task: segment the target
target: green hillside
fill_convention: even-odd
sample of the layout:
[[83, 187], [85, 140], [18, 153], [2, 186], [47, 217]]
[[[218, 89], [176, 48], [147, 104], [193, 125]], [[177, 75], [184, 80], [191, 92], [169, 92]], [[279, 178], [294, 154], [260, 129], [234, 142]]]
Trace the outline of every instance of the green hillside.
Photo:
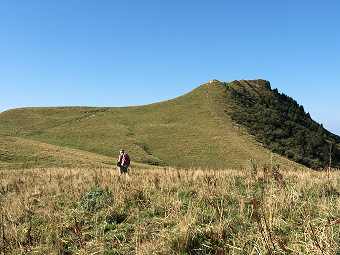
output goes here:
[[[160, 165], [170, 165], [175, 167], [192, 168], [238, 168], [247, 166], [250, 158], [261, 164], [269, 164], [271, 158], [286, 168], [298, 168], [302, 166], [276, 154], [273, 154], [256, 140], [255, 136], [248, 134], [249, 129], [237, 124], [230, 111], [231, 107], [236, 109], [235, 102], [228, 99], [228, 86], [236, 87], [236, 83], [224, 83], [213, 80], [180, 97], [166, 101], [143, 106], [111, 108], [85, 107], [26, 108], [9, 110], [0, 114], [0, 168], [14, 168], [38, 166], [100, 166], [114, 164], [120, 148], [124, 148], [130, 154], [134, 167], [139, 164]], [[267, 94], [272, 93], [266, 81], [261, 80], [247, 81], [246, 91], [252, 91], [257, 90]]]
[[332, 154], [332, 165], [335, 167], [340, 167], [340, 152], [339, 147], [340, 141], [340, 137], [329, 132], [320, 124], [312, 120], [309, 114], [305, 112], [303, 106], [299, 105], [294, 99], [282, 93], [279, 93], [277, 89], [271, 89], [269, 82], [260, 80], [252, 82], [242, 80], [240, 81], [234, 81], [226, 85], [226, 99], [228, 102], [228, 112], [234, 121], [246, 127], [249, 132], [255, 136], [257, 140], [271, 150], [297, 162], [312, 168], [325, 168], [329, 163], [329, 153], [330, 147]]

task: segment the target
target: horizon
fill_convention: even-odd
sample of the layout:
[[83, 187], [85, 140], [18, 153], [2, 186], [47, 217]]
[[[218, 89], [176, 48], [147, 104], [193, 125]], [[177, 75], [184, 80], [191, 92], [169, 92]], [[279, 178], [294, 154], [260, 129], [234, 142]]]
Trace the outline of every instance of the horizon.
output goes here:
[[0, 112], [15, 108], [32, 107], [84, 106], [95, 107], [119, 107], [143, 105], [169, 100], [185, 94], [212, 79], [227, 82], [234, 80], [264, 79], [269, 81], [272, 87], [294, 99], [319, 123], [332, 133], [340, 135], [339, 101], [340, 36], [336, 31], [340, 25], [339, 17], [340, 3], [336, 1], [287, 1], [283, 3], [268, 1], [254, 2], [249, 0], [236, 2], [220, 1], [173, 1], [169, 2], [147, 1], [102, 1], [96, 4], [89, 1], [69, 1], [47, 2], [38, 0], [29, 2], [21, 1], [1, 2], [0, 7], [0, 30], [2, 37], [0, 44], [0, 87]]

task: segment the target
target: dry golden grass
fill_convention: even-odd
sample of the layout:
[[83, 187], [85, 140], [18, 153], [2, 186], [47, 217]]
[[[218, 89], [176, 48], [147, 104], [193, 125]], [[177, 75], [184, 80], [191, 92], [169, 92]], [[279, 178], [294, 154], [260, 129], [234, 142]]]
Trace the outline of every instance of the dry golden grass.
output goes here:
[[223, 170], [184, 170], [169, 168], [132, 169], [130, 181], [124, 176], [118, 178], [118, 170], [109, 168], [94, 169], [90, 168], [43, 168], [19, 170], [4, 170], [0, 172], [0, 212], [1, 234], [0, 249], [3, 254], [340, 254], [340, 172], [332, 172], [329, 184], [325, 172], [303, 171], [282, 171], [276, 167], [265, 167], [261, 169]]

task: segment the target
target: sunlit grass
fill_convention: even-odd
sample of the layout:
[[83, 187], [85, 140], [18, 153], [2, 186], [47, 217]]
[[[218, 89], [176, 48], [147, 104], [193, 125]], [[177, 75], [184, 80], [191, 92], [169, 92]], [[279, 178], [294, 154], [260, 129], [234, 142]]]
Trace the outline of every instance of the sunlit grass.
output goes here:
[[[121, 148], [125, 149], [131, 157], [132, 161], [143, 164], [187, 168], [209, 167], [226, 168], [239, 168], [247, 164], [247, 160], [251, 158], [263, 164], [270, 158], [270, 151], [266, 149], [260, 144], [240, 126], [235, 123], [225, 111], [229, 102], [224, 98], [225, 90], [225, 83], [214, 81], [199, 87], [187, 94], [171, 100], [143, 106], [127, 107], [44, 107], [15, 109], [0, 113], [0, 169], [43, 167], [108, 167], [114, 163], [108, 158], [116, 158]], [[292, 169], [304, 167], [277, 155], [276, 158], [278, 163]], [[259, 86], [256, 81], [248, 81], [255, 86]]]
[[338, 254], [340, 245], [340, 193], [340, 172], [332, 172], [329, 183], [325, 172], [309, 171], [285, 171], [275, 167], [265, 167], [254, 172], [245, 169], [237, 170], [205, 170], [201, 169], [185, 170], [172, 168], [132, 169], [130, 181], [123, 176], [119, 179], [117, 170], [106, 168], [42, 168], [19, 170], [3, 170], [0, 174], [1, 181], [0, 190], [1, 237], [0, 248], [7, 254], [144, 254]]

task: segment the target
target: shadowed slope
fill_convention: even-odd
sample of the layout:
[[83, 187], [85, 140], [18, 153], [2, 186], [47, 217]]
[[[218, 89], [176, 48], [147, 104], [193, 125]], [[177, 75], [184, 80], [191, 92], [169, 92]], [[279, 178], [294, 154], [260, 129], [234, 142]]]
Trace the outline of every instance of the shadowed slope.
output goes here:
[[240, 80], [242, 81], [234, 81], [226, 84], [225, 100], [228, 101], [227, 111], [234, 121], [247, 128], [248, 132], [254, 135], [259, 142], [269, 149], [297, 162], [313, 168], [324, 168], [329, 166], [329, 153], [331, 148], [332, 156], [332, 167], [340, 167], [340, 137], [324, 129], [322, 125], [314, 121], [301, 105], [300, 105], [292, 98], [282, 93], [279, 93], [277, 89], [271, 89], [269, 82], [263, 80], [249, 81]]

